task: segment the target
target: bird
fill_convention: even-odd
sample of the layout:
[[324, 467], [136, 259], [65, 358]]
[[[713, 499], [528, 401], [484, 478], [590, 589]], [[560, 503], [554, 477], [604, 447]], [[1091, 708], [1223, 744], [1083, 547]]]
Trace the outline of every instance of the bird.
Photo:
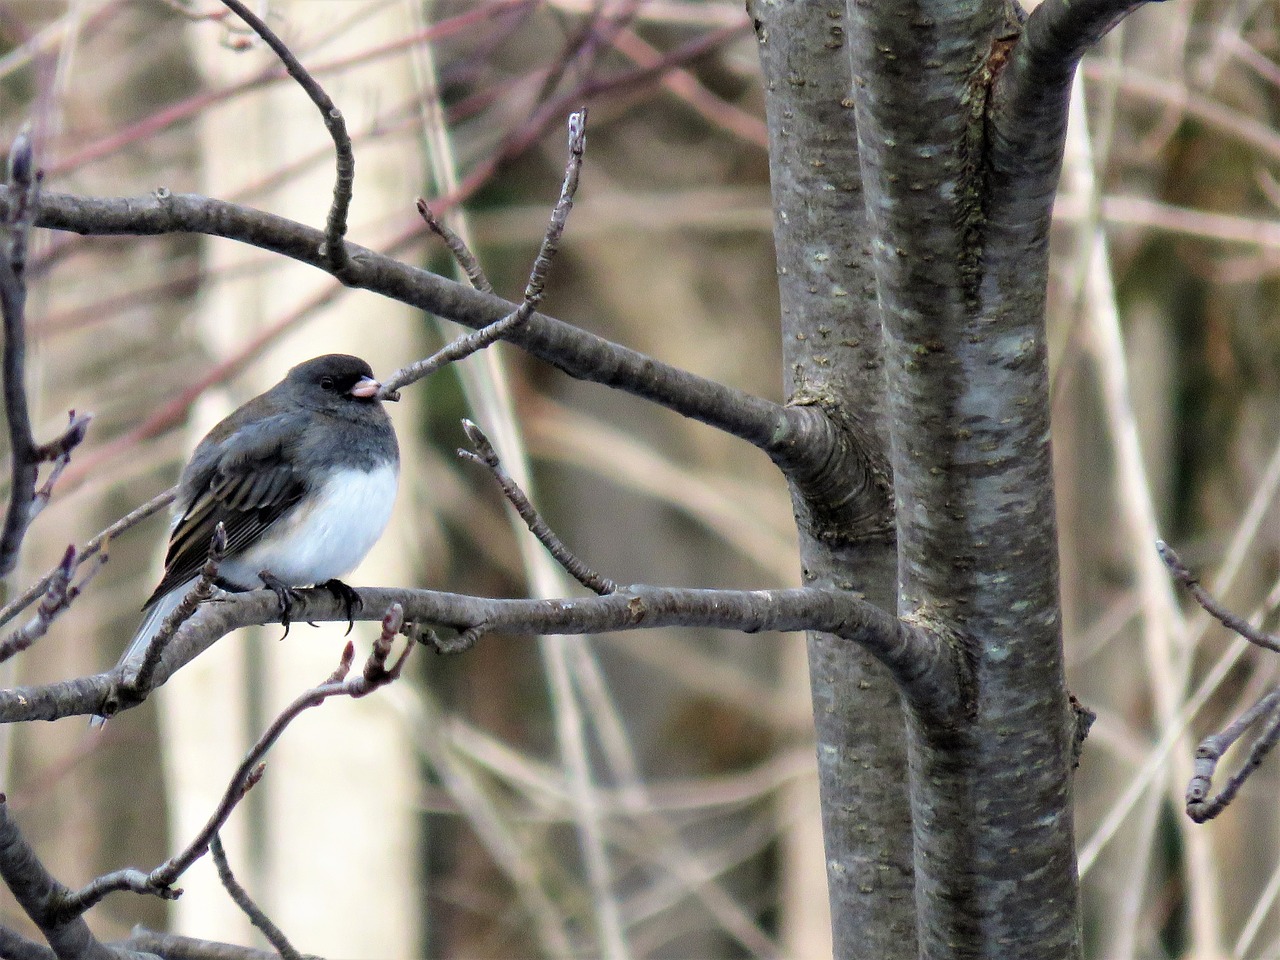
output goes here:
[[[196, 448], [180, 477], [162, 579], [142, 608], [145, 616], [117, 666], [141, 657], [164, 622], [198, 578], [219, 523], [225, 528], [226, 546], [215, 583], [228, 593], [268, 588], [276, 591], [286, 632], [295, 587], [323, 585], [346, 603], [349, 622], [359, 604], [358, 595], [339, 579], [359, 564], [382, 534], [389, 520], [398, 487], [399, 449], [392, 423], [378, 396], [381, 385], [364, 359], [344, 354], [328, 354], [296, 365], [274, 387], [251, 399], [214, 426]], [[100, 727], [105, 718], [94, 717], [91, 725]]]

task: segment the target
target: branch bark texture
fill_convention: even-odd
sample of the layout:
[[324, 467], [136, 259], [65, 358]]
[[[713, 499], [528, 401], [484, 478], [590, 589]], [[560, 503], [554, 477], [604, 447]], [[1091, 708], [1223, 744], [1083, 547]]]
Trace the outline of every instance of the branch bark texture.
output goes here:
[[[789, 404], [807, 407], [828, 420], [837, 438], [832, 456], [811, 472], [791, 478], [805, 582], [857, 590], [882, 611], [897, 612], [897, 573], [880, 324], [854, 125], [843, 0], [798, 4], [759, 1], [748, 4], [764, 73], [785, 380]], [[906, 740], [900, 697], [892, 676], [872, 655], [831, 634], [814, 631], [807, 635], [835, 956], [908, 960], [917, 957], [910, 806], [906, 780]]]
[[[744, 632], [822, 630], [873, 651], [904, 687], [928, 691], [921, 697], [935, 700], [957, 670], [949, 649], [868, 603], [858, 594], [840, 590], [813, 588], [749, 591], [680, 589], [634, 585], [605, 596], [548, 600], [494, 599], [424, 590], [367, 588], [357, 591], [363, 606], [355, 614], [356, 620], [378, 620], [394, 603], [402, 606], [405, 622], [479, 634], [574, 635], [669, 626], [712, 627]], [[0, 723], [27, 720], [50, 720], [81, 714], [110, 714], [141, 699], [130, 687], [138, 666], [132, 663], [115, 672], [34, 687], [20, 687], [0, 691]], [[156, 686], [221, 638], [240, 627], [273, 623], [279, 616], [278, 598], [272, 591], [256, 591], [207, 602], [177, 630], [165, 648], [153, 673]], [[324, 588], [303, 591], [293, 609], [294, 622], [348, 620], [347, 606]]]
[[[910, 709], [909, 743], [920, 955], [924, 957], [1073, 957], [1081, 952], [1071, 798], [1073, 719], [1065, 686], [1059, 618], [1057, 543], [1050, 456], [1047, 357], [1044, 325], [1050, 207], [1057, 181], [1065, 120], [1064, 72], [1069, 82], [1073, 51], [1063, 51], [1064, 69], [1026, 77], [1022, 92], [993, 114], [991, 88], [1019, 45], [1021, 9], [1006, 2], [873, 4], [848, 2], [858, 137], [883, 323], [899, 554], [900, 612], [906, 620], [961, 649], [973, 668], [968, 718], [946, 726], [917, 709]], [[1062, 96], [1059, 114], [1027, 114], [1030, 104], [1055, 103]], [[1048, 16], [1061, 16], [1068, 5], [1050, 2]]]

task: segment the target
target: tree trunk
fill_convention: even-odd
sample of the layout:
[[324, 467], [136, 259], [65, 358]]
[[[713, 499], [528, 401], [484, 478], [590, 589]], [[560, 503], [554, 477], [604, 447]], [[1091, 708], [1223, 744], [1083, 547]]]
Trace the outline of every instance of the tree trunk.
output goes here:
[[[758, 41], [765, 82], [786, 387], [789, 403], [818, 405], [865, 454], [850, 473], [828, 479], [851, 492], [834, 510], [800, 485], [793, 487], [804, 581], [857, 589], [886, 611], [896, 611], [897, 591], [892, 496], [889, 479], [880, 324], [858, 161], [843, 23], [843, 0], [816, 3], [753, 3], [749, 8]], [[910, 810], [905, 781], [906, 749], [899, 695], [886, 670], [871, 655], [830, 634], [809, 633], [808, 645], [835, 956], [903, 959], [916, 956]]]
[[[822, 476], [793, 478], [806, 578], [856, 588], [953, 653], [958, 710], [907, 686], [907, 784], [903, 784], [899, 709], [890, 682], [833, 638], [813, 635], [810, 646], [836, 956], [1069, 957], [1081, 954], [1071, 797], [1073, 764], [1084, 724], [1069, 700], [1064, 681], [1051, 456], [1045, 311], [1050, 213], [1060, 167], [1070, 80], [1080, 54], [1136, 3], [1046, 4], [1026, 26], [1016, 3], [792, 4], [760, 1], [750, 5], [765, 71], [787, 375], [791, 402], [819, 406], [851, 451]], [[915, 874], [904, 864], [913, 843]]]

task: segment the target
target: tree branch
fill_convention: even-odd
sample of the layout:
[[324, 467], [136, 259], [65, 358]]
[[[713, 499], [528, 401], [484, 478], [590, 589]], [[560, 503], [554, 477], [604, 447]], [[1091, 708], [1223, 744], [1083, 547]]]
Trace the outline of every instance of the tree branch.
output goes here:
[[1149, 2], [1162, 2], [1162, 0], [1045, 0], [1028, 16], [1014, 61], [1009, 66], [1011, 73], [1008, 82], [1015, 84], [1028, 83], [1050, 92], [1064, 82], [1068, 85], [1081, 58], [1132, 12]]
[[279, 954], [275, 952], [166, 933], [135, 928], [133, 936], [117, 945], [123, 948], [147, 954], [153, 953], [167, 960], [280, 960]]
[[[575, 635], [670, 626], [706, 627], [744, 632], [821, 630], [860, 644], [888, 667], [909, 700], [925, 713], [953, 721], [964, 715], [967, 671], [959, 647], [901, 622], [849, 591], [816, 588], [746, 591], [685, 589], [632, 585], [607, 596], [548, 600], [483, 598], [428, 590], [369, 588], [357, 590], [363, 606], [354, 619], [370, 621], [397, 602], [403, 608], [405, 621], [463, 631], [479, 627], [486, 633]], [[134, 707], [118, 667], [104, 674], [0, 691], [0, 722], [48, 720]], [[244, 626], [268, 624], [279, 618], [276, 594], [266, 590], [231, 595], [205, 603], [173, 636], [154, 673], [156, 686], [225, 635]], [[325, 589], [302, 590], [294, 613], [297, 621], [347, 621], [347, 607]]]
[[419, 196], [415, 205], [420, 215], [430, 230], [442, 240], [466, 276], [474, 289], [484, 293], [493, 293], [494, 289], [478, 260], [461, 237], [454, 232], [447, 224], [436, 216], [425, 199]]
[[1027, 18], [1019, 38], [1014, 32], [996, 41], [983, 71], [982, 82], [993, 82], [987, 146], [993, 182], [988, 186], [991, 219], [997, 224], [1047, 224], [1056, 192], [1065, 138], [1070, 89], [1075, 70], [1083, 55], [1131, 12], [1153, 0], [1045, 0]]
[[49, 873], [34, 850], [22, 835], [11, 816], [5, 798], [0, 794], [0, 875], [25, 913], [39, 929], [59, 958], [76, 958], [80, 960], [118, 960], [118, 954], [96, 940], [79, 912], [69, 916], [63, 910], [70, 891]]
[[[347, 643], [338, 669], [321, 685], [305, 692], [280, 714], [247, 755], [235, 773], [209, 822], [183, 851], [149, 873], [127, 868], [97, 878], [75, 893], [53, 878], [11, 818], [5, 797], [0, 794], [0, 875], [22, 908], [41, 931], [58, 960], [112, 960], [139, 956], [135, 949], [147, 949], [135, 941], [123, 947], [107, 947], [94, 938], [82, 915], [110, 893], [124, 890], [174, 899], [182, 893], [172, 883], [216, 842], [217, 834], [240, 800], [262, 775], [264, 756], [292, 720], [305, 710], [335, 696], [362, 697], [398, 678], [413, 645], [408, 646], [394, 663], [389, 663], [393, 640], [404, 626], [402, 609], [393, 603], [383, 618], [382, 631], [360, 675], [347, 678], [354, 655], [353, 646]], [[185, 946], [200, 949], [164, 950], [165, 956], [220, 957], [258, 957], [257, 952], [225, 945], [193, 941]], [[36, 944], [0, 927], [0, 944], [5, 956], [46, 960], [49, 954]], [[283, 956], [299, 956], [285, 941], [273, 939]], [[219, 873], [225, 873], [225, 859], [219, 856]]]
[[1225, 627], [1255, 645], [1274, 652], [1280, 652], [1280, 639], [1255, 627], [1244, 618], [1232, 612], [1210, 594], [1172, 548], [1162, 540], [1158, 540], [1155, 547], [1172, 576], [1187, 589], [1202, 608]]
[[[1185, 809], [1188, 816], [1197, 823], [1202, 823], [1217, 816], [1230, 804], [1246, 780], [1260, 765], [1280, 737], [1280, 687], [1265, 694], [1244, 714], [1219, 733], [1206, 737], [1197, 748], [1194, 764], [1194, 774], [1187, 787]], [[1251, 747], [1246, 760], [1217, 795], [1209, 797], [1217, 764], [1229, 748], [1248, 730], [1265, 717], [1267, 723]]]
[[0, 955], [8, 960], [58, 960], [57, 955], [47, 946], [40, 944], [0, 925]]
[[[527, 324], [504, 338], [577, 379], [617, 388], [734, 435], [761, 449], [788, 475], [818, 472], [830, 460], [837, 433], [822, 410], [811, 406], [786, 407], [676, 368], [545, 315], [535, 314]], [[327, 270], [327, 264], [319, 251], [324, 239], [319, 231], [278, 216], [244, 206], [192, 194], [175, 194], [162, 189], [146, 197], [94, 198], [43, 192], [37, 202], [36, 226], [96, 235], [151, 235], [197, 233], [240, 241]], [[341, 279], [347, 286], [366, 289], [476, 329], [513, 313], [519, 306], [349, 242], [350, 260]], [[8, 209], [14, 201], [10, 191], [0, 194], [0, 209]]]
[[[1221, 731], [1203, 739], [1196, 750], [1192, 775], [1185, 793], [1185, 810], [1190, 819], [1200, 824], [1217, 816], [1231, 803], [1245, 782], [1259, 766], [1280, 738], [1280, 687], [1264, 694], [1251, 708]], [[1205, 611], [1224, 626], [1247, 641], [1272, 652], [1280, 652], [1280, 639], [1259, 629], [1242, 617], [1234, 613], [1210, 594], [1172, 548], [1161, 539], [1155, 544], [1160, 556], [1174, 578], [1186, 588]], [[1210, 796], [1213, 778], [1220, 760], [1242, 735], [1264, 718], [1267, 723], [1252, 745], [1245, 761], [1216, 795]]]
[[404, 624], [400, 605], [392, 603], [382, 618], [382, 629], [361, 674], [347, 679], [354, 656], [354, 646], [350, 642], [345, 646], [339, 666], [324, 683], [303, 693], [282, 711], [249, 751], [233, 775], [220, 802], [205, 825], [183, 850], [148, 873], [128, 868], [98, 877], [80, 890], [62, 897], [58, 908], [66, 914], [81, 914], [112, 892], [127, 891], [175, 900], [183, 892], [172, 885], [197, 860], [204, 855], [241, 800], [262, 777], [265, 767], [264, 758], [291, 722], [306, 710], [337, 696], [362, 697], [399, 678], [412, 646], [407, 647], [394, 663], [388, 663], [394, 638]]
[[347, 229], [347, 218], [353, 192], [355, 165], [352, 143], [342, 114], [330, 97], [277, 35], [239, 0], [223, 0], [224, 4], [233, 11], [263, 39], [281, 61], [292, 78], [299, 84], [319, 110], [334, 143], [337, 170], [332, 202], [326, 219], [325, 238], [320, 250], [326, 261], [328, 270], [340, 279], [348, 260], [344, 239]]
[[[102, 552], [105, 563], [106, 550], [112, 538], [140, 523], [170, 505], [176, 497], [178, 487], [173, 487], [134, 510], [92, 538], [77, 555], [75, 561], [75, 568]], [[0, 626], [5, 625], [19, 613], [47, 591], [51, 583], [60, 573], [62, 565], [58, 565], [43, 576], [24, 592], [0, 609]]]
[[[0, 577], [7, 576], [16, 564], [20, 548], [29, 525], [48, 502], [55, 482], [67, 465], [71, 450], [83, 440], [90, 417], [71, 413], [69, 424], [61, 436], [47, 444], [37, 445], [30, 420], [25, 373], [26, 327], [25, 311], [26, 295], [25, 275], [28, 235], [36, 217], [42, 174], [36, 170], [29, 130], [23, 129], [15, 139], [9, 154], [7, 196], [11, 200], [4, 212], [0, 233], [5, 248], [0, 251], [0, 311], [3, 315], [4, 343], [2, 361], [3, 388], [9, 436], [11, 465], [10, 499], [0, 531]], [[56, 463], [42, 488], [37, 491], [39, 465], [47, 461]]]
[[61, 562], [49, 579], [41, 602], [35, 615], [22, 627], [12, 632], [0, 645], [0, 663], [28, 648], [48, 631], [54, 620], [66, 610], [79, 597], [85, 586], [103, 566], [105, 555], [100, 556], [98, 561], [79, 582], [73, 584], [72, 579], [81, 561], [73, 547], [68, 547]]
[[0, 576], [8, 575], [16, 564], [20, 546], [30, 518], [38, 472], [39, 460], [29, 414], [25, 375], [25, 310], [26, 290], [23, 278], [27, 233], [35, 216], [36, 182], [33, 172], [32, 148], [29, 133], [25, 131], [14, 140], [9, 159], [9, 189], [18, 201], [10, 207], [4, 219], [4, 248], [0, 253], [0, 308], [3, 312], [3, 388], [9, 437], [11, 464], [10, 498], [0, 535]]
[[475, 452], [459, 449], [458, 456], [484, 466], [498, 483], [504, 495], [532, 533], [567, 573], [589, 590], [601, 595], [611, 594], [619, 588], [616, 582], [593, 571], [570, 550], [543, 519], [523, 491], [502, 465], [496, 451], [482, 430], [470, 420], [463, 419], [463, 429], [475, 448]]

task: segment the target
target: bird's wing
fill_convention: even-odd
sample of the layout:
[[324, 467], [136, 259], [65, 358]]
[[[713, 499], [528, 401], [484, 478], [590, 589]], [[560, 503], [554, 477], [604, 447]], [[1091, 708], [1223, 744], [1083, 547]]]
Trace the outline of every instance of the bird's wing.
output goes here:
[[226, 556], [234, 556], [250, 548], [278, 518], [303, 497], [308, 487], [292, 461], [291, 452], [301, 431], [299, 423], [280, 417], [272, 417], [252, 424], [240, 425], [218, 440], [212, 433], [195, 453], [182, 483], [191, 491], [190, 503], [172, 530], [163, 577], [146, 606], [177, 586], [195, 577], [206, 560], [210, 542], [218, 523], [224, 523], [227, 537]]

